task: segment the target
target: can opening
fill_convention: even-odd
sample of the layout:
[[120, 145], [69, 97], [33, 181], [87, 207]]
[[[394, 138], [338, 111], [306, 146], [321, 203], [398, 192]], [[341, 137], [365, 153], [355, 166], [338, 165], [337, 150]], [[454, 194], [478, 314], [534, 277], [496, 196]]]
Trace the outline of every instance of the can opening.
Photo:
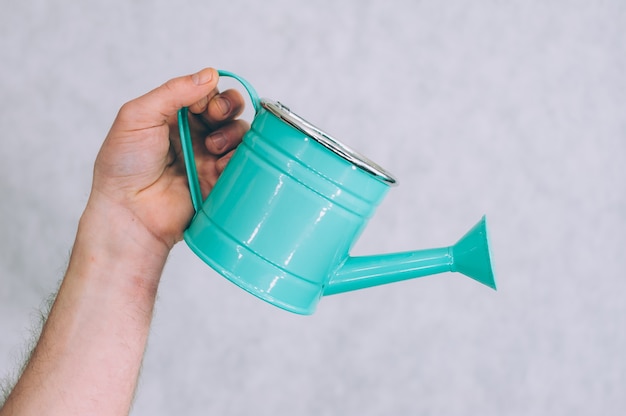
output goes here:
[[287, 107], [279, 102], [267, 99], [261, 99], [261, 106], [285, 122], [302, 132], [333, 152], [357, 167], [383, 181], [390, 185], [396, 185], [397, 181], [394, 176], [374, 162], [345, 145], [305, 120], [293, 112]]

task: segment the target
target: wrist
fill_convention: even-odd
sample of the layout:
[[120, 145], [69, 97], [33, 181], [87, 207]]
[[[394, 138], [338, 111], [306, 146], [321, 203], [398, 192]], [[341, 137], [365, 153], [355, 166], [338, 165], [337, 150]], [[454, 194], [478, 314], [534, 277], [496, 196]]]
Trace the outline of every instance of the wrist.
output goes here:
[[131, 210], [117, 204], [101, 199], [95, 201], [92, 195], [80, 220], [71, 259], [70, 267], [74, 262], [76, 266], [99, 270], [108, 285], [119, 283], [131, 290], [138, 290], [150, 292], [155, 292], [170, 249], [168, 245], [154, 236], [134, 214]]

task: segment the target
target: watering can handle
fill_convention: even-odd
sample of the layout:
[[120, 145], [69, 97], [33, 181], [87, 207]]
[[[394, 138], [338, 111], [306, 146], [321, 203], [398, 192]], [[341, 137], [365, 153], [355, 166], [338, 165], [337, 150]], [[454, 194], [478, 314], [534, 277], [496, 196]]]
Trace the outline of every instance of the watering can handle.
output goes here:
[[[191, 135], [189, 127], [188, 114], [188, 108], [184, 107], [178, 111], [178, 122], [181, 144], [189, 185], [192, 203], [196, 213], [202, 208], [202, 196], [195, 161]], [[241, 83], [248, 93], [255, 111], [255, 116], [260, 110], [260, 99], [254, 88], [246, 80], [231, 72], [222, 70], [218, 70], [219, 76], [231, 77]]]

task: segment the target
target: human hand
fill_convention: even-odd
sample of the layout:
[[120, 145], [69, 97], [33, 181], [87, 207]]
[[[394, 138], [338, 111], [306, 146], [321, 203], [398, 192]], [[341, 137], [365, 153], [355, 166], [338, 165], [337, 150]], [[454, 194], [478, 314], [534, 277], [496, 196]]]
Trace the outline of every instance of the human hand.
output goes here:
[[130, 237], [149, 247], [155, 243], [165, 245], [167, 251], [182, 238], [182, 234], [192, 216], [193, 212], [179, 139], [176, 115], [180, 108], [189, 106], [191, 134], [194, 140], [194, 151], [203, 198], [208, 195], [248, 127], [247, 122], [235, 119], [243, 110], [244, 100], [235, 89], [219, 93], [216, 87], [219, 77], [215, 69], [204, 69], [196, 74], [173, 79], [143, 96], [129, 102], [122, 107], [99, 153], [95, 164], [92, 190], [86, 212], [106, 210], [105, 217], [115, 219], [117, 214], [130, 218], [136, 226], [131, 227], [133, 233]]

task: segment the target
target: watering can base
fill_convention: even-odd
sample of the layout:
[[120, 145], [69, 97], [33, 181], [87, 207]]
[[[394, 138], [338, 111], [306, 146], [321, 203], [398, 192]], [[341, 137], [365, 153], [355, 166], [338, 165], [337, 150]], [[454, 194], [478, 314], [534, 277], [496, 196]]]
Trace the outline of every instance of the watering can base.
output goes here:
[[[275, 265], [241, 244], [222, 230], [200, 211], [194, 223], [185, 231], [184, 236], [185, 241], [192, 251], [214, 270], [233, 283], [262, 300], [287, 311], [302, 315], [310, 315], [314, 313], [321, 294], [319, 286], [287, 271]], [[210, 248], [210, 257], [204, 250]]]

